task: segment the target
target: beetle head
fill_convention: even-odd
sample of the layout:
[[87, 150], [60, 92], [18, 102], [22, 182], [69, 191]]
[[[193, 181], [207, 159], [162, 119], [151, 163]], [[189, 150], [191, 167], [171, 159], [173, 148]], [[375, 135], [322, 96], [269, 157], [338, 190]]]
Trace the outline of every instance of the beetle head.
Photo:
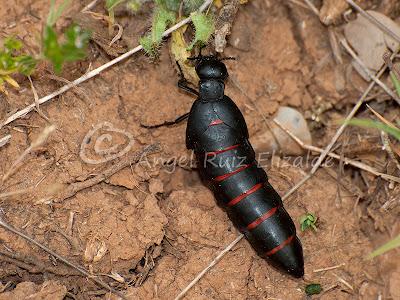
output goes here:
[[228, 72], [226, 67], [222, 60], [227, 59], [233, 59], [231, 58], [224, 58], [220, 59], [215, 56], [199, 56], [188, 59], [193, 60], [197, 61], [195, 69], [200, 79], [201, 80], [214, 79], [224, 81], [228, 78]]

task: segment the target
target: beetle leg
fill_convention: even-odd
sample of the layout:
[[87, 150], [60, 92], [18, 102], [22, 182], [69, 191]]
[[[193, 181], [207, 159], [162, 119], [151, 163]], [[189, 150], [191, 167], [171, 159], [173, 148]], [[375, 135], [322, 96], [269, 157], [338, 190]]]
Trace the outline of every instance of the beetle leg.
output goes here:
[[176, 61], [179, 71], [180, 75], [180, 79], [178, 82], [178, 87], [183, 90], [191, 94], [198, 96], [199, 94], [196, 90], [190, 87], [189, 87], [187, 79], [184, 76], [184, 74], [178, 61]]
[[148, 129], [152, 129], [161, 127], [165, 126], [169, 126], [177, 124], [187, 119], [189, 115], [189, 113], [185, 113], [184, 115], [180, 116], [173, 121], [165, 121], [164, 123], [153, 125], [145, 125], [141, 124], [141, 127], [143, 127]]
[[178, 81], [178, 87], [183, 90], [189, 93], [194, 95], [199, 96], [199, 93], [194, 89], [188, 86], [186, 79], [182, 79]]

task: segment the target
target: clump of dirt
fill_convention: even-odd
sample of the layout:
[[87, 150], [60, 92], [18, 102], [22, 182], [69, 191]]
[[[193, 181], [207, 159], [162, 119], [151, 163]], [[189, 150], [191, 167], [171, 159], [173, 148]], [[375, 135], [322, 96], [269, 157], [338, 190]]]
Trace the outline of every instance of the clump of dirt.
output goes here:
[[[173, 120], [189, 111], [194, 99], [176, 88], [178, 77], [166, 48], [162, 46], [159, 59], [154, 63], [139, 53], [40, 107], [58, 128], [41, 147], [33, 151], [0, 188], [1, 218], [77, 265], [82, 266], [130, 299], [173, 299], [239, 234], [224, 211], [217, 205], [212, 194], [202, 183], [196, 171], [193, 155], [185, 146], [185, 124], [149, 129], [142, 127]], [[399, 298], [398, 289], [400, 277], [399, 253], [395, 250], [370, 261], [364, 260], [365, 255], [399, 233], [398, 186], [364, 171], [327, 160], [314, 176], [283, 203], [295, 222], [304, 249], [305, 279], [294, 279], [278, 271], [255, 253], [246, 240], [242, 240], [187, 293], [186, 299], [303, 299], [305, 284], [317, 282], [323, 286], [323, 299], [382, 298]], [[293, 2], [276, 1], [252, 1], [240, 6], [224, 55], [236, 57], [236, 61], [225, 61], [231, 77], [226, 86], [226, 92], [240, 108], [247, 122], [251, 139], [261, 136], [269, 128], [264, 120], [271, 118], [281, 106], [294, 107], [306, 117], [315, 145], [324, 148], [335, 133], [339, 120], [343, 120], [367, 84], [351, 67], [350, 59], [342, 52], [343, 62], [338, 64], [332, 53], [328, 30], [310, 10]], [[27, 241], [0, 227], [0, 299], [62, 299], [66, 297], [79, 299], [106, 298], [109, 292]], [[376, 131], [350, 128], [343, 136], [335, 152], [373, 166], [383, 173], [399, 176], [396, 164], [382, 148], [380, 135]], [[35, 51], [34, 34], [39, 34], [47, 13], [48, 1], [24, 1], [9, 4], [7, 10], [0, 11], [1, 38], [14, 34]], [[16, 159], [41, 133], [48, 122], [34, 112], [0, 129], [0, 137], [11, 133], [11, 141], [0, 149], [0, 175], [5, 174]], [[273, 156], [265, 167], [272, 184], [282, 197], [308, 173], [317, 156], [309, 154], [296, 157]], [[68, 65], [61, 77], [71, 80], [117, 56], [120, 50], [106, 48], [111, 39], [103, 23], [84, 14], [73, 19], [91, 25], [98, 35], [86, 60]], [[152, 154], [66, 199], [59, 199], [53, 195], [73, 184], [85, 182], [115, 166], [124, 156], [102, 161], [105, 152], [110, 157], [124, 149], [131, 153], [158, 142], [162, 150]], [[117, 15], [124, 27], [123, 40], [117, 44], [124, 49], [135, 46], [137, 37], [147, 30], [151, 9], [146, 6], [139, 16]], [[0, 118], [33, 102], [29, 82], [21, 78], [21, 90], [11, 90], [8, 98], [0, 95]], [[376, 88], [367, 101], [372, 107], [392, 121], [398, 116], [398, 107]], [[43, 66], [32, 77], [39, 95], [44, 96], [63, 84], [48, 77], [50, 71]], [[308, 211], [317, 215], [317, 230], [299, 231], [299, 218]], [[75, 2], [61, 25], [71, 22], [71, 17], [84, 6]], [[378, 8], [383, 14], [397, 5], [393, 1], [383, 1]], [[330, 29], [340, 30], [344, 21], [339, 13]], [[372, 1], [362, 1], [363, 8], [374, 8]], [[103, 5], [97, 5], [94, 11], [104, 14]], [[359, 116], [368, 116], [368, 111], [363, 107]]]

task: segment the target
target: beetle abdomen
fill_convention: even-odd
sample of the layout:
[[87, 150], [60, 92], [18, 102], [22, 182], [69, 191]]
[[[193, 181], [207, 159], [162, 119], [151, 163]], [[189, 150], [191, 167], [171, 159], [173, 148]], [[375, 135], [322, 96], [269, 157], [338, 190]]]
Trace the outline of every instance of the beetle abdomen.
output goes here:
[[[282, 269], [296, 277], [301, 277], [304, 273], [304, 266], [302, 248], [299, 240], [296, 236], [296, 231], [294, 223], [284, 208], [280, 197], [269, 183], [265, 171], [258, 166], [253, 149], [248, 140], [247, 126], [239, 110], [232, 100], [225, 96], [222, 100], [215, 102], [202, 102], [198, 98], [189, 116], [187, 131], [187, 144], [195, 151], [201, 176], [208, 184], [213, 191], [218, 201], [219, 205], [226, 209], [235, 226], [243, 233], [260, 256], [270, 259]], [[234, 112], [235, 117], [229, 116], [230, 111]]]

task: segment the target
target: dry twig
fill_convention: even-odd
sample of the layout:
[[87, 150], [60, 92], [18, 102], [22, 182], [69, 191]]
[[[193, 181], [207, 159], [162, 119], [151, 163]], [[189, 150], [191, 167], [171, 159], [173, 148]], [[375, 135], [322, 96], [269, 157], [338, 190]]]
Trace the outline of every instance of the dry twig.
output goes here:
[[226, 37], [230, 34], [231, 28], [240, 4], [239, 0], [230, 0], [226, 1], [224, 5], [220, 11], [216, 22], [215, 39], [214, 44], [215, 42], [215, 52], [223, 52], [226, 46]]
[[353, 1], [351, 0], [346, 0], [348, 4], [352, 6], [355, 9], [363, 16], [372, 23], [376, 26], [382, 31], [394, 39], [399, 43], [400, 43], [400, 36], [399, 36], [385, 25], [378, 20], [359, 6]]
[[[379, 172], [378, 170], [361, 162], [344, 157], [332, 152], [329, 152], [327, 155], [338, 160], [342, 160], [345, 165], [351, 165], [365, 171], [369, 172], [386, 180], [390, 181], [394, 181], [400, 184], [400, 178], [390, 175]], [[276, 119], [272, 120], [283, 130], [296, 142], [304, 149], [315, 152], [322, 153], [323, 149], [315, 146], [306, 144], [302, 141]]]
[[362, 68], [367, 75], [377, 84], [389, 95], [394, 99], [396, 100], [396, 102], [400, 104], [400, 98], [384, 83], [375, 76], [364, 63], [351, 48], [345, 39], [342, 38], [341, 40], [340, 38], [340, 42], [345, 49], [352, 57]]
[[[310, 172], [282, 197], [282, 200], [286, 199], [300, 187], [309, 179], [310, 179], [320, 166], [322, 162], [331, 151], [332, 148], [347, 126], [350, 119], [352, 119], [368, 95], [375, 85], [375, 81], [373, 80], [361, 96], [351, 111], [347, 116], [344, 122], [335, 133], [327, 147], [323, 151], [319, 157], [316, 163]], [[214, 260], [210, 267], [206, 267], [207, 271], [205, 272], [201, 272], [189, 285], [190, 287], [184, 289], [185, 293], [199, 281], [210, 268], [215, 265]], [[233, 248], [243, 237], [242, 234], [237, 237], [235, 241], [228, 245], [229, 249]], [[386, 69], [386, 65], [384, 64], [379, 71], [375, 77], [380, 78]], [[226, 252], [223, 250], [218, 257], [221, 255], [221, 259]], [[396, 52], [392, 54], [391, 59], [396, 55], [398, 51], [394, 51]], [[184, 293], [181, 292], [178, 296], [183, 297]]]
[[54, 131], [56, 127], [54, 125], [50, 125], [50, 126], [45, 127], [41, 134], [38, 137], [18, 158], [11, 166], [8, 171], [2, 178], [1, 183], [5, 183], [3, 182], [14, 172], [16, 168], [32, 150], [37, 147], [45, 143], [49, 135]]
[[317, 7], [309, 0], [304, 0], [304, 1], [313, 12], [314, 12], [318, 17], [320, 13]]
[[117, 163], [113, 165], [109, 168], [94, 177], [81, 182], [72, 183], [64, 190], [57, 196], [57, 202], [59, 202], [69, 198], [73, 196], [78, 192], [82, 190], [93, 186], [103, 181], [114, 174], [128, 166], [136, 163], [140, 161], [145, 155], [154, 153], [160, 150], [160, 147], [158, 143], [147, 146], [142, 150], [129, 155], [123, 158]]
[[95, 277], [83, 268], [76, 264], [71, 262], [65, 258], [37, 241], [23, 232], [9, 224], [4, 220], [3, 216], [0, 215], [0, 226], [9, 231], [21, 237], [27, 241], [34, 244], [49, 254], [55, 257], [62, 262], [78, 271], [81, 274], [92, 280], [96, 283], [102, 287], [124, 299], [127, 299], [123, 294], [109, 286], [109, 285], [100, 279]]
[[[37, 103], [41, 104], [45, 103], [59, 95], [84, 82], [91, 78], [96, 76], [105, 70], [118, 63], [122, 61], [143, 49], [144, 48], [140, 45], [136, 47], [118, 57], [76, 79], [69, 84], [65, 85], [56, 91], [44, 97], [40, 98], [37, 102], [30, 105], [18, 111], [12, 115], [7, 118], [1, 125], [0, 123], [0, 128], [12, 122], [13, 121], [26, 115], [34, 109]], [[164, 32], [162, 36], [165, 37], [172, 33], [174, 31], [187, 24], [191, 21], [191, 17], [189, 17], [184, 19], [180, 22], [171, 27]], [[199, 11], [204, 11], [212, 2], [212, 0], [205, 0], [201, 7], [200, 6]]]
[[11, 139], [11, 135], [9, 134], [1, 138], [0, 139], [0, 148], [7, 144], [10, 140]]

